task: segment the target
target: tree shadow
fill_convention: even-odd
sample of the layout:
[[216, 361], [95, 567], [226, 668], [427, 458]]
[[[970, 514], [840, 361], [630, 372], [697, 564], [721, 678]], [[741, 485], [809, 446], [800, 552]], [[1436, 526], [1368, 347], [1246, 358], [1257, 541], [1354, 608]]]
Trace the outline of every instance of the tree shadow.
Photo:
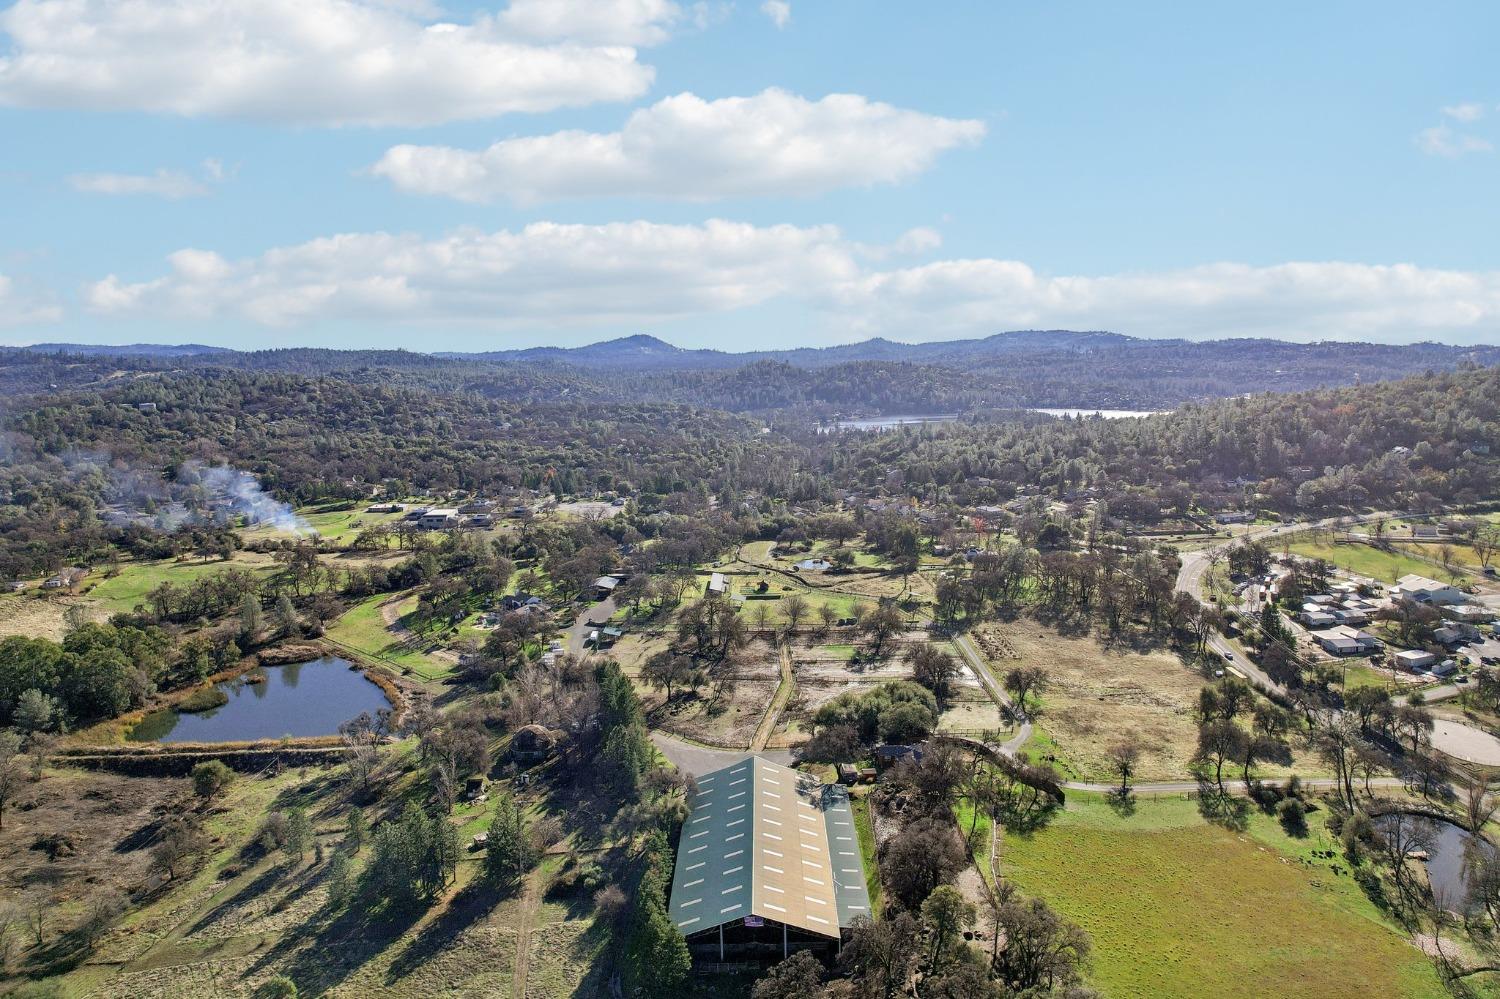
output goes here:
[[1244, 831], [1247, 827], [1251, 807], [1248, 799], [1240, 798], [1222, 791], [1214, 784], [1200, 778], [1198, 784], [1197, 800], [1199, 812], [1205, 820], [1235, 831]]
[[1106, 801], [1114, 812], [1122, 818], [1132, 817], [1137, 811], [1137, 798], [1128, 789], [1123, 792], [1117, 789], [1106, 794]]
[[419, 934], [392, 962], [386, 974], [386, 985], [391, 985], [415, 971], [425, 962], [433, 958], [472, 925], [488, 914], [499, 900], [509, 894], [481, 877], [467, 885], [450, 899], [442, 915]]
[[407, 932], [423, 915], [428, 906], [420, 903], [405, 907], [371, 906], [367, 897], [361, 896], [353, 900], [341, 913], [320, 924], [309, 924], [312, 934], [286, 934], [270, 949], [262, 953], [248, 974], [266, 971], [285, 959], [289, 959], [279, 972], [297, 983], [301, 996], [319, 995], [337, 986]]

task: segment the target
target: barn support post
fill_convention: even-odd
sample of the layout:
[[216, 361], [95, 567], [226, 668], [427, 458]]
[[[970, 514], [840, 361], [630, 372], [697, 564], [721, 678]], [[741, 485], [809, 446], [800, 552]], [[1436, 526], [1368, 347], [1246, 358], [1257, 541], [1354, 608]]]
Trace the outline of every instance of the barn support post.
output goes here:
[[720, 923], [719, 927], [720, 959], [720, 963], [723, 963], [725, 959], [725, 949], [724, 942], [723, 923]]

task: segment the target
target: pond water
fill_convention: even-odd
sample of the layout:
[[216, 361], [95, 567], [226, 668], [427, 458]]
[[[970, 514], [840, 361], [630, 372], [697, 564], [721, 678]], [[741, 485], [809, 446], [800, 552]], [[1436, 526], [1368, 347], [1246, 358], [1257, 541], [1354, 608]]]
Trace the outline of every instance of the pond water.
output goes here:
[[336, 735], [340, 725], [367, 711], [372, 714], [391, 705], [382, 690], [344, 659], [330, 656], [304, 663], [260, 668], [247, 675], [263, 675], [263, 682], [249, 683], [244, 677], [218, 684], [229, 700], [217, 708], [199, 713], [183, 713], [170, 709], [149, 714], [129, 733], [130, 741], [183, 742], [219, 742]]
[[[1447, 907], [1457, 910], [1463, 907], [1467, 892], [1471, 866], [1477, 858], [1471, 848], [1473, 837], [1469, 831], [1454, 823], [1418, 816], [1410, 816], [1425, 824], [1422, 846], [1429, 853], [1425, 863], [1428, 879], [1435, 897], [1443, 901]], [[1486, 841], [1480, 841], [1477, 849], [1493, 853], [1496, 848]], [[1387, 823], [1380, 817], [1375, 820], [1377, 828]]]

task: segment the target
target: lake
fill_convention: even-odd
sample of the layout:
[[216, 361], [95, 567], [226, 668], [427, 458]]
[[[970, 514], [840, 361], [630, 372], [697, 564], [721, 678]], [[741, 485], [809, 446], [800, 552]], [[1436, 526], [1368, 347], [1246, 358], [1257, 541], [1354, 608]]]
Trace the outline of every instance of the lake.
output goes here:
[[[903, 426], [936, 423], [951, 422], [959, 418], [954, 414], [942, 415], [898, 415], [842, 420], [818, 427], [818, 432], [825, 433], [841, 430], [880, 431]], [[1100, 416], [1106, 419], [1117, 419], [1150, 416], [1165, 411], [1150, 411], [1074, 408], [1028, 408], [1028, 411], [1061, 417], [1068, 416]]]
[[1166, 411], [1147, 411], [1075, 408], [1035, 408], [1030, 411], [1061, 417], [1092, 416], [1097, 415], [1107, 419], [1117, 419], [1141, 417], [1155, 415]]
[[264, 675], [264, 682], [248, 683], [242, 677], [216, 685], [230, 699], [219, 707], [200, 713], [183, 713], [170, 709], [148, 714], [129, 734], [130, 741], [181, 742], [221, 742], [336, 735], [340, 725], [367, 711], [372, 715], [391, 704], [380, 688], [344, 659], [330, 656], [304, 663], [258, 668], [248, 675]]

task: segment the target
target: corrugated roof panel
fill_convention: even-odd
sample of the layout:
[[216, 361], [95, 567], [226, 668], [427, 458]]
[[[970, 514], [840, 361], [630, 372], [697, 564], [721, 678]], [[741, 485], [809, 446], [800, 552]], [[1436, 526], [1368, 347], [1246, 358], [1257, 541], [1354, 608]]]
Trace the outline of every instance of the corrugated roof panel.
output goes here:
[[668, 914], [685, 935], [754, 915], [832, 938], [857, 915], [868, 914], [862, 865], [846, 791], [837, 785], [829, 786], [794, 770], [754, 757], [700, 777], [680, 841]]

